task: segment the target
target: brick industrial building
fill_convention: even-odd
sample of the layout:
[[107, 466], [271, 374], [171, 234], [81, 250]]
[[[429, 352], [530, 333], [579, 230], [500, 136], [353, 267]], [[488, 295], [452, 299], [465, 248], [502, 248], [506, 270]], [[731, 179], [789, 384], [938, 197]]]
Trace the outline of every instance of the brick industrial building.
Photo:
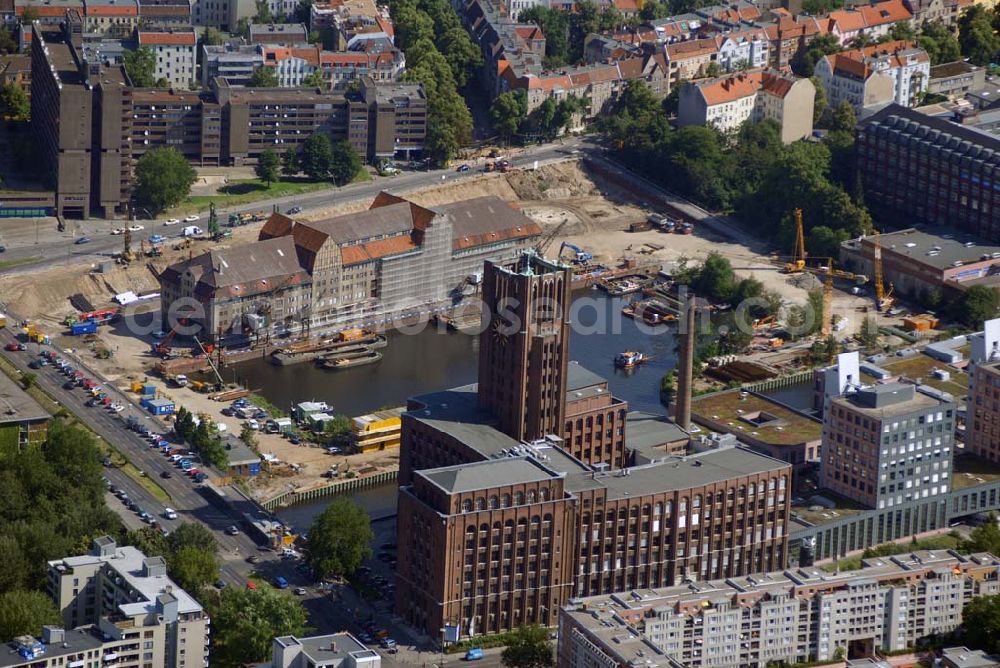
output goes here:
[[483, 276], [484, 332], [480, 340], [480, 383], [413, 398], [403, 418], [398, 525], [399, 562], [396, 612], [432, 635], [444, 627], [446, 638], [508, 630], [527, 623], [556, 624], [558, 611], [571, 597], [746, 574], [785, 566], [791, 469], [787, 464], [736, 446], [735, 437], [724, 437], [685, 456], [670, 455], [688, 436], [663, 418], [627, 414], [627, 403], [612, 396], [605, 380], [568, 360], [569, 269], [528, 252], [510, 269], [488, 262]]
[[923, 551], [883, 558], [865, 559], [858, 570], [831, 573], [810, 567], [684, 585], [596, 596], [575, 601], [561, 611], [557, 666], [561, 668], [633, 668], [640, 665], [662, 668], [742, 667], [755, 668], [811, 661], [832, 662], [839, 649], [849, 659], [863, 659], [912, 647], [921, 639], [954, 631], [962, 624], [962, 610], [974, 597], [1000, 594], [999, 559], [989, 554], [962, 555], [944, 551]]
[[277, 213], [261, 228], [258, 242], [226, 249], [216, 249], [168, 267], [159, 277], [164, 327], [169, 328], [172, 304], [183, 298], [193, 298], [204, 306], [204, 314], [191, 320], [202, 326], [205, 337], [214, 340], [220, 331], [227, 342], [247, 335], [276, 337], [288, 333], [334, 331], [354, 327], [378, 327], [405, 312], [428, 312], [431, 308], [456, 303], [472, 292], [484, 261], [510, 262], [540, 236], [540, 227], [496, 197], [484, 197], [428, 209], [387, 193], [380, 194], [367, 211], [316, 221], [296, 221]]
[[178, 148], [190, 161], [208, 165], [239, 165], [254, 162], [266, 148], [280, 152], [297, 146], [319, 131], [336, 141], [348, 140], [361, 157], [370, 162], [393, 157], [411, 157], [422, 151], [426, 130], [427, 101], [421, 85], [363, 80], [359, 91], [326, 93], [305, 89], [255, 89], [230, 86], [225, 79], [215, 79], [211, 92], [199, 93], [159, 89], [133, 89], [122, 67], [88, 62], [82, 54], [82, 21], [77, 13], [70, 11], [60, 26], [34, 24], [32, 46], [32, 125], [40, 166], [54, 181], [56, 213], [88, 217], [94, 210], [107, 219], [123, 213], [131, 195], [133, 162], [148, 150], [168, 146]]

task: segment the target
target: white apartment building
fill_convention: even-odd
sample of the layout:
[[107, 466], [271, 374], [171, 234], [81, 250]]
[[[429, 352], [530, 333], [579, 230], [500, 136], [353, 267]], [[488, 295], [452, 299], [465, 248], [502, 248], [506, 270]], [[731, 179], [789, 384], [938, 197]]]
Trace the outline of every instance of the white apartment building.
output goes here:
[[922, 93], [927, 90], [930, 77], [930, 60], [927, 52], [908, 41], [898, 40], [864, 48], [850, 50], [821, 58], [816, 64], [815, 73], [824, 86], [830, 106], [835, 107], [846, 101], [859, 113], [866, 106], [895, 102], [906, 107], [916, 107]]
[[733, 72], [737, 70], [761, 69], [768, 66], [770, 46], [764, 30], [728, 33], [722, 36], [717, 57], [717, 61], [726, 72]]
[[194, 88], [198, 80], [196, 62], [197, 36], [193, 28], [151, 31], [153, 30], [139, 30], [138, 35], [138, 45], [150, 48], [156, 56], [155, 77], [167, 79], [171, 88]]
[[[208, 665], [209, 617], [200, 604], [167, 576], [165, 560], [161, 557], [149, 558], [132, 546], [120, 547], [107, 535], [95, 540], [90, 554], [50, 561], [48, 565], [48, 591], [62, 615], [67, 637], [80, 641], [80, 653], [102, 657], [105, 664], [113, 660], [117, 668], [200, 668]], [[40, 657], [48, 663], [27, 662], [23, 664], [36, 668], [96, 665], [84, 657], [67, 663], [58, 648], [41, 649]], [[23, 665], [19, 663], [4, 663], [12, 658], [0, 656], [0, 667]], [[84, 640], [88, 636], [95, 636], [96, 641]]]
[[685, 85], [680, 92], [678, 118], [679, 126], [696, 125], [712, 125], [726, 133], [736, 132], [744, 122], [776, 121], [781, 127], [782, 140], [787, 144], [811, 135], [815, 89], [811, 81], [772, 70], [756, 70]]
[[557, 668], [631, 668], [638, 665], [667, 667], [763, 668], [770, 662], [830, 661], [840, 651], [853, 658], [906, 649], [928, 635], [951, 632], [962, 623], [962, 608], [974, 597], [1000, 592], [999, 559], [989, 554], [963, 556], [951, 551], [921, 551], [885, 558], [866, 559], [859, 570], [837, 573], [807, 568], [576, 599], [561, 611]]

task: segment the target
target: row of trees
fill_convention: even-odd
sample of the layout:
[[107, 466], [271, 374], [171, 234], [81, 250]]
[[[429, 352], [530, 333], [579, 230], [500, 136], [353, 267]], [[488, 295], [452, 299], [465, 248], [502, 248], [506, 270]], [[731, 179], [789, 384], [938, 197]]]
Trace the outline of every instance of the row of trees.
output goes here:
[[428, 128], [424, 153], [438, 164], [444, 164], [456, 155], [459, 148], [471, 140], [473, 125], [471, 114], [459, 91], [467, 85], [483, 63], [481, 52], [462, 26], [456, 13], [447, 0], [391, 0], [389, 5], [396, 31], [396, 44], [405, 53], [407, 65], [404, 80], [423, 84], [428, 101]]
[[786, 146], [781, 141], [779, 127], [774, 122], [748, 123], [730, 137], [711, 127], [689, 126], [673, 132], [659, 103], [642, 81], [629, 82], [614, 112], [603, 118], [599, 126], [617, 148], [621, 159], [650, 178], [713, 209], [736, 212], [745, 223], [790, 250], [794, 237], [793, 210], [803, 208], [811, 254], [818, 256], [836, 255], [837, 244], [846, 238], [870, 231], [873, 222], [863, 203], [863, 194], [855, 165], [853, 138], [854, 112], [848, 104], [831, 111], [825, 142], [797, 142]]
[[363, 168], [363, 161], [346, 139], [333, 145], [327, 135], [319, 133], [311, 136], [298, 148], [288, 148], [280, 157], [274, 150], [266, 150], [259, 156], [255, 171], [256, 176], [267, 184], [267, 188], [282, 175], [289, 177], [294, 177], [301, 173], [313, 180], [332, 180], [336, 185], [341, 186], [351, 182]]
[[0, 643], [26, 633], [39, 634], [43, 624], [58, 623], [61, 617], [45, 593], [47, 561], [88, 551], [93, 538], [104, 534], [117, 535], [121, 532], [120, 519], [105, 506], [100, 452], [94, 439], [88, 432], [54, 419], [50, 424], [46, 442], [40, 447], [31, 447], [3, 460], [0, 469], [0, 561], [4, 566], [0, 571]]
[[518, 18], [521, 22], [538, 24], [545, 36], [546, 40], [545, 57], [543, 63], [547, 68], [557, 68], [582, 61], [585, 41], [588, 34], [620, 28], [625, 22], [620, 12], [613, 6], [598, 8], [597, 4], [591, 0], [582, 0], [575, 4], [575, 11], [571, 13], [560, 9], [537, 5], [526, 9], [519, 14]]
[[214, 536], [204, 525], [185, 522], [165, 537], [160, 531], [151, 527], [146, 527], [126, 533], [125, 543], [134, 546], [148, 556], [162, 556], [166, 559], [169, 576], [186, 591], [196, 596], [208, 585], [216, 581], [219, 577], [218, 544]]

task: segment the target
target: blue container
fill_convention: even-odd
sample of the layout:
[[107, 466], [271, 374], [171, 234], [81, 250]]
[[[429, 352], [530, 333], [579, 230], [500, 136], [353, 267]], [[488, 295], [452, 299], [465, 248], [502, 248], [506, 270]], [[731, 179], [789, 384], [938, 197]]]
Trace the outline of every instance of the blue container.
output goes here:
[[70, 330], [71, 335], [76, 336], [95, 333], [97, 332], [97, 324], [92, 321], [86, 321], [80, 322], [71, 325]]

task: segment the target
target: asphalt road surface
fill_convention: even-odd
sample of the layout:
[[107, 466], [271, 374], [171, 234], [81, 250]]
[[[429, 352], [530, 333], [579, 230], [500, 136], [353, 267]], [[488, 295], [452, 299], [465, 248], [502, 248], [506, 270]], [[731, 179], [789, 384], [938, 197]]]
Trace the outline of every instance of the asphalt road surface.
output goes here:
[[[45, 219], [51, 222], [20, 225], [18, 232], [6, 232], [3, 241], [8, 250], [0, 255], [0, 262], [27, 260], [24, 264], [0, 269], [0, 273], [26, 273], [46, 267], [69, 264], [83, 260], [96, 261], [108, 258], [122, 250], [123, 236], [110, 234], [112, 230], [126, 225], [126, 221], [93, 219], [83, 221], [66, 219], [66, 231], [60, 233], [55, 228], [54, 219]], [[293, 206], [301, 207], [303, 212], [358, 200], [370, 200], [382, 190], [396, 191], [411, 190], [478, 178], [480, 171], [458, 172], [450, 168], [430, 171], [406, 171], [392, 177], [377, 177], [371, 181], [352, 184], [343, 187], [295, 196], [259, 201], [243, 206], [218, 210], [220, 224], [224, 227], [229, 214], [265, 210], [270, 210], [276, 205], [282, 212]], [[594, 146], [587, 138], [568, 138], [563, 142], [528, 147], [509, 161], [517, 168], [531, 167], [536, 161], [542, 163], [589, 151]], [[177, 239], [186, 225], [196, 225], [206, 230], [209, 215], [206, 211], [195, 221], [169, 226], [163, 224], [163, 219], [134, 221], [145, 228], [132, 234], [132, 248], [138, 250], [140, 242], [155, 234], [171, 239]], [[75, 243], [83, 235], [91, 241], [85, 244]]]

